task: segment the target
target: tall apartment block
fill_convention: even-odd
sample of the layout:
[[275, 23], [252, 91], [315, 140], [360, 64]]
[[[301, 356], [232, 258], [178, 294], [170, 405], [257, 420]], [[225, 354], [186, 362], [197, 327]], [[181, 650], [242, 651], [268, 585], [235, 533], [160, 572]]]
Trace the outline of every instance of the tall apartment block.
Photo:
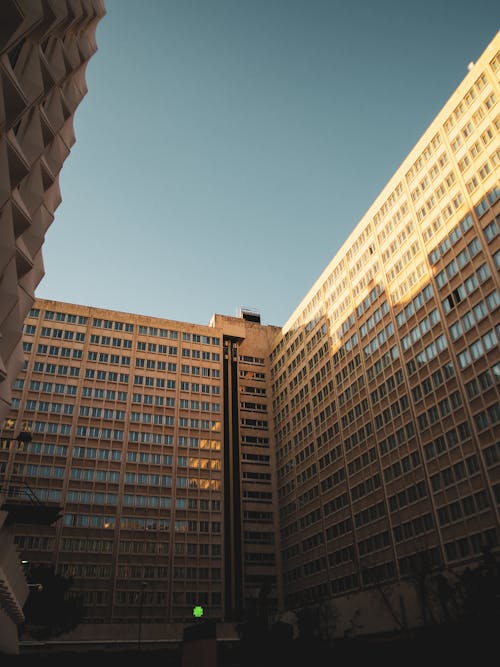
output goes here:
[[361, 624], [368, 631], [422, 620], [431, 613], [431, 593], [421, 606], [405, 590], [405, 583], [421, 581], [431, 569], [452, 570], [480, 557], [483, 546], [498, 551], [500, 487], [500, 352], [500, 233], [500, 88], [500, 36], [499, 32], [467, 75], [285, 325], [271, 352], [271, 365], [281, 538], [281, 563], [286, 608], [334, 597], [331, 612], [341, 630], [353, 631]]
[[334, 633], [371, 632], [421, 624], [439, 612], [424, 585], [435, 571], [448, 575], [480, 560], [484, 548], [499, 551], [500, 455], [499, 349], [500, 261], [500, 33], [496, 35], [282, 329], [263, 326], [252, 312], [235, 319], [216, 315], [208, 327], [38, 300], [26, 320], [23, 341], [26, 362], [14, 385], [10, 420], [32, 423], [32, 443], [6, 443], [0, 451], [0, 470], [10, 485], [25, 479], [40, 498], [60, 504], [64, 516], [53, 526], [17, 530], [17, 541], [28, 561], [53, 562], [61, 573], [71, 574], [88, 607], [87, 622], [128, 623], [143, 615], [144, 622], [187, 619], [194, 604], [203, 604], [212, 618], [231, 620], [259, 605], [286, 611], [320, 604]]
[[[74, 142], [73, 119], [76, 108], [86, 93], [85, 70], [89, 60], [96, 50], [95, 31], [98, 22], [105, 12], [102, 0], [2, 0], [0, 11], [0, 420], [5, 419], [12, 400], [11, 387], [23, 364], [21, 340], [23, 322], [33, 302], [35, 289], [44, 273], [41, 249], [45, 234], [54, 217], [54, 212], [61, 200], [58, 181], [60, 170]], [[26, 595], [24, 579], [18, 571], [17, 559], [5, 526], [6, 513], [0, 511], [1, 548], [0, 561], [0, 627], [7, 630], [5, 642], [9, 645], [15, 628], [12, 624], [22, 618], [22, 605]], [[0, 630], [0, 648], [5, 636]]]
[[64, 506], [63, 519], [53, 527], [17, 530], [17, 541], [25, 557], [32, 562], [54, 563], [60, 573], [76, 578], [76, 589], [83, 593], [87, 609], [87, 623], [136, 623], [140, 609], [144, 622], [189, 621], [194, 605], [204, 605], [206, 617], [221, 620], [241, 619], [243, 610], [269, 604], [269, 613], [277, 608], [276, 544], [277, 512], [273, 495], [269, 350], [279, 329], [261, 325], [256, 314], [245, 310], [239, 319], [215, 315], [208, 327], [60, 303], [37, 300], [26, 319], [24, 345], [27, 363], [14, 385], [17, 419], [31, 424], [32, 442], [18, 444], [8, 440], [0, 453], [0, 469], [14, 489], [26, 480], [39, 500]]

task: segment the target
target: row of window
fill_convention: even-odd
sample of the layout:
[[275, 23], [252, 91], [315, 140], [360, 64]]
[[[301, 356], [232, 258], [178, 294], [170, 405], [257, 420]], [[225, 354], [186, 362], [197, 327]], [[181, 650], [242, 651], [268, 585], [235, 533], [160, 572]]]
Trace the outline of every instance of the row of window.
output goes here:
[[480, 431], [493, 426], [500, 421], [500, 403], [497, 402], [487, 408], [487, 410], [482, 411], [474, 416], [474, 421], [477, 429]]
[[347, 467], [349, 475], [352, 475], [366, 467], [371, 463], [377, 460], [376, 448], [372, 447], [367, 451], [353, 460], [349, 462]]
[[367, 321], [360, 326], [360, 334], [362, 338], [370, 332], [383, 318], [389, 311], [389, 303], [385, 300], [380, 307], [376, 309], [372, 315], [367, 319]]
[[386, 516], [386, 509], [384, 501], [380, 501], [366, 509], [359, 512], [354, 515], [354, 523], [357, 528], [366, 525], [370, 524], [385, 516]]
[[448, 234], [437, 247], [432, 250], [429, 254], [429, 262], [431, 266], [434, 266], [441, 257], [445, 255], [450, 248], [473, 226], [473, 220], [471, 215], [467, 214]]
[[457, 257], [453, 259], [436, 275], [435, 279], [439, 289], [442, 289], [454, 276], [458, 274], [459, 270], [464, 268], [482, 249], [480, 241], [475, 237], [457, 256]]
[[490, 243], [500, 232], [499, 226], [500, 222], [500, 215], [498, 215], [495, 220], [493, 220], [484, 227], [484, 233], [488, 243]]
[[[76, 426], [75, 437], [86, 437], [94, 439], [110, 439], [122, 441], [124, 434], [123, 430], [82, 425], [80, 424]], [[178, 427], [205, 430], [220, 430], [220, 423], [211, 420], [179, 417], [178, 422]], [[48, 422], [35, 421], [33, 428], [34, 433], [40, 433], [45, 432], [70, 434], [70, 425], [46, 423]], [[154, 424], [175, 427], [175, 419], [173, 416], [161, 415], [154, 415]], [[147, 433], [143, 433], [139, 435], [139, 432], [129, 431], [129, 441], [139, 441], [139, 437], [154, 435]], [[155, 434], [160, 436], [160, 444], [164, 442], [164, 434]], [[139, 419], [131, 419], [132, 423]], [[153, 423], [153, 421], [147, 421], [147, 423]], [[69, 427], [62, 429], [59, 427]]]
[[25, 475], [32, 477], [57, 478], [61, 479], [64, 478], [65, 472], [65, 468], [60, 466], [54, 466], [30, 464], [14, 464], [13, 474]]
[[408, 410], [410, 403], [407, 395], [405, 394], [398, 399], [396, 399], [390, 404], [391, 405], [375, 415], [375, 427], [378, 431], [389, 424], [398, 416]]
[[202, 351], [195, 349], [186, 348], [182, 348], [181, 353], [183, 358], [188, 358], [199, 359], [218, 362], [220, 361], [220, 354], [206, 351]]
[[[90, 504], [95, 505], [111, 505], [116, 506], [118, 503], [118, 494], [84, 491], [67, 490], [66, 501], [69, 503]], [[123, 505], [127, 504], [124, 497], [123, 500]], [[157, 497], [155, 501], [159, 501]], [[150, 498], [154, 498], [151, 495]]]
[[399, 328], [416, 313], [426, 303], [433, 297], [433, 288], [431, 284], [427, 284], [405, 307], [405, 308], [396, 315], [396, 321]]
[[175, 533], [210, 533], [217, 534], [221, 532], [221, 523], [216, 521], [211, 522], [204, 520], [199, 521], [187, 520], [176, 520], [174, 526]]
[[484, 553], [484, 546], [494, 547], [498, 545], [498, 537], [495, 529], [490, 529], [481, 533], [477, 533], [446, 543], [445, 548], [446, 557], [448, 561], [454, 561], [467, 558], [474, 555], [478, 555]]
[[462, 283], [452, 290], [450, 294], [442, 301], [443, 308], [446, 314], [447, 314], [459, 303], [465, 299], [467, 295], [471, 295], [475, 290], [491, 276], [489, 267], [485, 263], [480, 266], [476, 272], [472, 274]]
[[500, 363], [498, 363], [481, 373], [475, 378], [466, 383], [465, 387], [468, 398], [471, 400], [481, 395], [491, 387], [500, 382]]
[[495, 289], [485, 297], [485, 299], [476, 304], [473, 309], [467, 312], [456, 322], [450, 326], [450, 334], [453, 340], [456, 340], [467, 332], [476, 324], [486, 317], [488, 313], [494, 312], [500, 305], [500, 297], [497, 291]]
[[[71, 425], [62, 423], [48, 422], [36, 420], [32, 424], [32, 432], [36, 434], [46, 433], [51, 434], [57, 434], [70, 436], [71, 432]], [[117, 439], [123, 439], [123, 431], [116, 430]]]
[[452, 362], [448, 361], [443, 366], [432, 373], [430, 377], [424, 378], [420, 384], [415, 385], [412, 389], [412, 396], [415, 403], [417, 403], [421, 400], [423, 396], [426, 396], [432, 393], [434, 389], [436, 389], [442, 385], [445, 380], [448, 380], [455, 376], [455, 370]]
[[362, 556], [384, 548], [390, 545], [390, 540], [389, 531], [384, 531], [374, 535], [362, 540], [358, 541], [358, 547], [359, 555]]
[[399, 358], [400, 354], [398, 345], [394, 345], [377, 360], [372, 366], [368, 367], [366, 372], [368, 379], [370, 382], [379, 377], [383, 370], [390, 366]]
[[417, 370], [425, 366], [440, 353], [448, 347], [447, 341], [445, 335], [441, 335], [432, 342], [417, 354], [414, 358], [407, 362], [406, 366], [409, 375], [413, 375]]
[[488, 499], [487, 492], [483, 490], [441, 507], [437, 509], [437, 514], [440, 525], [446, 525], [450, 523], [481, 512], [489, 508], [490, 504]]
[[420, 465], [420, 456], [418, 451], [415, 451], [399, 460], [395, 462], [383, 470], [384, 481], [387, 483], [407, 473], [416, 468]]
[[[85, 326], [88, 322], [88, 318], [84, 316], [46, 310], [43, 315], [44, 319], [77, 324]], [[101, 318], [92, 318], [92, 326], [97, 328], [112, 329], [116, 331], [134, 332], [134, 325], [130, 323], [119, 322]], [[179, 331], [167, 329], [152, 326], [138, 325], [138, 333], [142, 335], [157, 336], [165, 338], [175, 339], [179, 339]], [[186, 332], [182, 332], [182, 340], [186, 342], [191, 342], [214, 345], [220, 345], [220, 338], [204, 335]], [[31, 308], [29, 315], [32, 318], [40, 318], [40, 308]]]
[[[167, 425], [171, 425], [175, 424], [173, 416], [160, 413], [148, 413], [130, 412], [130, 422], [140, 422], [144, 424]], [[80, 416], [90, 416], [99, 418], [103, 415], [106, 420], [113, 411], [109, 410], [104, 410], [100, 408], [91, 408], [88, 406], [81, 406], [80, 411]], [[208, 403], [202, 402], [202, 411], [220, 413], [220, 404], [216, 403]], [[199, 427], [195, 423], [200, 420], [189, 419], [181, 417], [181, 426], [188, 426], [195, 428]], [[108, 417], [105, 416], [107, 412]]]
[[390, 434], [385, 438], [379, 441], [379, 448], [382, 455], [384, 455], [391, 451], [397, 447], [403, 445], [415, 436], [415, 427], [413, 421], [409, 421], [394, 432]]
[[[43, 382], [35, 380], [31, 380], [29, 384], [29, 390], [44, 393], [51, 393], [62, 394], [66, 393], [67, 395], [76, 396], [78, 388], [76, 385], [47, 382]], [[87, 397], [92, 397], [109, 400], [117, 400], [121, 402], [125, 402], [128, 396], [127, 392], [119, 391], [108, 389], [85, 387], [82, 387], [82, 396]], [[24, 388], [24, 379], [17, 379], [13, 388], [20, 389]], [[163, 405], [163, 403], [158, 404]]]
[[[56, 375], [74, 377], [76, 378], [80, 376], [80, 368], [71, 366], [64, 365], [60, 365], [49, 363], [44, 364], [43, 362], [35, 361], [33, 367], [33, 373], [44, 373], [52, 375]], [[116, 373], [113, 375], [117, 375]]]
[[425, 532], [433, 530], [434, 526], [434, 521], [432, 516], [430, 513], [426, 513], [411, 520], [395, 526], [393, 527], [394, 541], [399, 542], [404, 540], [408, 540]]
[[[365, 440], [372, 434], [373, 430], [372, 422], [368, 421], [349, 436], [345, 438], [344, 443], [344, 447], [346, 452], [355, 447], [364, 443]], [[335, 432], [335, 426], [338, 426], [336, 422], [333, 429]], [[327, 433], [331, 430], [328, 428]], [[332, 434], [329, 434], [330, 439]], [[322, 444], [326, 444], [323, 441]]]
[[[378, 285], [373, 288], [360, 304], [356, 307], [356, 315], [359, 320], [363, 314], [377, 299], [379, 295], [383, 293], [383, 287], [380, 285]], [[346, 322], [346, 329], [342, 328], [342, 333], [344, 334], [350, 326], [352, 324]]]
[[457, 360], [459, 365], [462, 370], [466, 368], [471, 364], [486, 354], [491, 350], [496, 348], [498, 344], [498, 337], [500, 334], [500, 324], [496, 329], [497, 330], [491, 329], [480, 338], [476, 340], [466, 348], [457, 354]]
[[[42, 344], [38, 344], [36, 353], [39, 355], [46, 355], [64, 358], [83, 359], [83, 350], [81, 349]], [[23, 344], [23, 351], [27, 353], [31, 352], [32, 348], [32, 344], [25, 341]], [[119, 355], [113, 355], [117, 359], [113, 362], [119, 364]], [[130, 363], [130, 358], [127, 356], [128, 362], [128, 366]]]
[[[389, 393], [393, 391], [396, 387], [402, 384], [404, 379], [402, 370], [398, 369], [395, 374], [388, 377], [376, 388], [370, 393], [370, 397], [372, 405], [376, 405], [378, 401], [385, 397]], [[361, 386], [364, 386], [364, 378], [361, 384]]]
[[[85, 342], [85, 334], [80, 331], [73, 331], [69, 329], [60, 329], [48, 327], [42, 327], [40, 335], [46, 338], [55, 338]], [[91, 334], [90, 342], [95, 345], [110, 345], [117, 347], [132, 348], [132, 340], [128, 338], [121, 338]], [[152, 353], [157, 351], [161, 354], [170, 354], [177, 355], [177, 347], [153, 343], [147, 343], [143, 341], [137, 341], [137, 350], [147, 350]], [[211, 359], [213, 361], [220, 361], [220, 354], [216, 352], [208, 352], [183, 348], [182, 357], [191, 356], [195, 358]], [[210, 345], [220, 345], [220, 339], [208, 336], [199, 336], [195, 334], [183, 334], [182, 340]], [[153, 335], [150, 331], [155, 331], [165, 338], [178, 339], [178, 332], [141, 326], [138, 333]], [[133, 331], [133, 325], [120, 322], [115, 322], [114, 330]], [[37, 327], [33, 324], [25, 324], [24, 333], [31, 336], [35, 335]], [[74, 319], [60, 319], [59, 321], [75, 322], [77, 317], [68, 315], [65, 317]], [[98, 323], [101, 320], [93, 320]], [[53, 319], [49, 317], [45, 319]], [[96, 324], [92, 326], [100, 326]]]
[[22, 451], [34, 454], [49, 456], [62, 456], [66, 457], [68, 453], [68, 446], [66, 445], [49, 443], [41, 443], [32, 441], [28, 443], [22, 443], [22, 446], [18, 446], [18, 451]]
[[[88, 514], [80, 515], [64, 513], [62, 520], [64, 527], [102, 528], [109, 529], [114, 529], [116, 525], [116, 516], [90, 515]], [[125, 526], [123, 517], [121, 521], [122, 528], [127, 528], [126, 523]], [[167, 525], [165, 529], [168, 529], [168, 520], [164, 519], [159, 521], [166, 522]], [[37, 495], [39, 498], [39, 489], [37, 489]], [[147, 520], [143, 519], [144, 523]]]
[[[125, 339], [116, 337], [106, 336], [100, 336], [96, 334], [91, 334], [90, 339], [90, 343], [94, 345], [98, 345], [118, 347], [122, 347], [126, 349], [132, 349], [132, 339]], [[167, 350], [170, 349], [175, 350], [175, 355], [177, 352], [177, 347], [172, 348], [163, 344], [161, 347], [165, 349], [164, 353], [167, 354]], [[137, 349], [143, 349], [138, 343]], [[44, 336], [42, 328], [42, 336]]]
[[426, 460], [430, 460], [462, 443], [466, 442], [471, 436], [470, 428], [468, 422], [463, 422], [456, 427], [446, 431], [443, 435], [440, 435], [430, 442], [424, 445], [424, 453]]
[[404, 352], [411, 348], [414, 343], [415, 343], [428, 333], [437, 323], [439, 323], [441, 318], [437, 309], [433, 309], [429, 314], [429, 315], [420, 320], [418, 324], [410, 330], [408, 334], [402, 337], [401, 342]]
[[[221, 579], [221, 568], [193, 567], [175, 566], [173, 569], [173, 576], [175, 581], [186, 580], [192, 581], [197, 580], [208, 580], [217, 581]], [[142, 575], [137, 575], [135, 576], [139, 577]]]
[[[222, 504], [220, 500], [210, 500], [202, 498], [181, 498], [177, 497], [175, 500], [175, 508], [181, 510], [187, 510], [185, 509], [194, 510], [207, 511], [220, 512]], [[187, 552], [189, 556], [193, 551], [193, 547], [198, 545], [188, 545]], [[201, 545], [200, 546], [200, 554], [201, 552]], [[208, 552], [204, 555], [208, 555]], [[212, 555], [217, 555], [213, 553]]]
[[453, 484], [457, 483], [468, 476], [472, 476], [480, 471], [478, 460], [476, 455], [471, 455], [464, 460], [466, 461], [459, 461], [453, 465], [446, 468], [431, 476], [430, 481], [433, 492], [436, 492]]
[[[139, 442], [145, 444], [159, 444], [174, 445], [174, 440], [173, 435], [169, 434], [154, 433], [133, 431], [129, 431], [129, 442]], [[219, 450], [220, 448], [220, 443], [219, 441], [193, 437], [179, 436], [177, 440], [178, 446], [206, 449]]]
[[62, 542], [61, 549], [62, 551], [96, 553], [112, 553], [114, 544], [113, 540], [96, 539], [86, 538], [64, 538]]
[[[120, 474], [118, 471], [106, 470], [102, 470], [91, 468], [70, 468], [70, 479], [75, 480], [104, 482], [115, 483], [119, 483], [120, 479]], [[108, 455], [109, 457], [109, 450]]]
[[420, 431], [424, 431], [428, 426], [436, 423], [458, 408], [462, 405], [462, 398], [459, 390], [451, 393], [449, 397], [445, 397], [429, 408], [424, 412], [420, 413], [417, 417], [417, 421]]
[[[45, 310], [44, 313], [44, 319], [51, 320], [61, 321], [71, 323], [76, 323], [80, 325], [86, 325], [88, 321], [88, 318], [80, 315], [68, 314], [60, 312]], [[40, 308], [31, 308], [29, 313], [29, 317], [34, 318], [40, 318]]]
[[[85, 333], [78, 331], [47, 327], [42, 327], [41, 332], [41, 337], [49, 338], [53, 338], [61, 340], [73, 340], [84, 343], [85, 339]], [[36, 325], [25, 324], [23, 329], [24, 335], [36, 335]], [[124, 345], [124, 347], [131, 347], [131, 345]]]
[[497, 200], [500, 199], [500, 187], [496, 186], [476, 205], [474, 209], [475, 213], [478, 218], [482, 217], [487, 210], [496, 203]]
[[[56, 414], [72, 415], [74, 411], [74, 404], [64, 404], [56, 402], [38, 401], [28, 399], [25, 404], [25, 411], [35, 411]], [[15, 409], [20, 409], [20, 403], [19, 399], [13, 399], [11, 407]], [[121, 412], [124, 416], [125, 413], [121, 411], [116, 411], [117, 414]], [[106, 412], [113, 414], [113, 409]], [[114, 417], [112, 416], [106, 418], [112, 419]]]

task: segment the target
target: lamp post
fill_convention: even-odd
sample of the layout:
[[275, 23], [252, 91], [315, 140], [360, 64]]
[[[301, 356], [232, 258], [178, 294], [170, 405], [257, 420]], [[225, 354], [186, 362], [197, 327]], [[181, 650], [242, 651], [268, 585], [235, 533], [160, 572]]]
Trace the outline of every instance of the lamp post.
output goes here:
[[141, 589], [139, 603], [140, 603], [139, 608], [139, 613], [138, 636], [138, 650], [141, 650], [141, 644], [142, 622], [143, 608], [144, 598], [144, 594], [146, 586], [146, 582], [141, 582]]

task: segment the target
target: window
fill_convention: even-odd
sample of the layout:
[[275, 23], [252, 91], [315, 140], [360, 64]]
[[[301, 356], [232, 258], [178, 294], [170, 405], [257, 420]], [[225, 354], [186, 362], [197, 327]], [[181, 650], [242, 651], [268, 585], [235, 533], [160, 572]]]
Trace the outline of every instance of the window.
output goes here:
[[491, 222], [484, 228], [484, 233], [488, 243], [489, 243], [497, 236], [499, 232], [498, 225], [496, 220], [495, 220]]
[[482, 343], [481, 340], [477, 340], [469, 348], [473, 359], [476, 360], [480, 358], [480, 357], [484, 355], [484, 348]]
[[494, 330], [490, 330], [482, 337], [481, 341], [483, 345], [485, 350], [488, 351], [494, 348], [496, 348], [497, 344], [497, 338], [496, 334]]

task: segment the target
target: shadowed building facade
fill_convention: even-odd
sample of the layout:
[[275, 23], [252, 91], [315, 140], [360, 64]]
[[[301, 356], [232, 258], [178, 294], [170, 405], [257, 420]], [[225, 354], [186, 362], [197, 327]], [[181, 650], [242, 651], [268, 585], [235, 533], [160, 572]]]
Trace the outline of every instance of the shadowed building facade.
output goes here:
[[23, 555], [32, 562], [54, 563], [61, 574], [75, 578], [75, 589], [83, 593], [87, 609], [87, 622], [124, 623], [137, 621], [140, 609], [144, 622], [188, 621], [195, 605], [204, 605], [206, 617], [241, 621], [242, 612], [268, 603], [270, 612], [277, 609], [275, 537], [278, 529], [271, 459], [271, 401], [269, 381], [269, 349], [279, 329], [259, 324], [252, 313], [245, 312], [239, 317], [214, 316], [209, 327], [37, 299], [26, 321], [24, 347], [28, 362], [14, 384], [18, 420], [31, 424], [31, 443], [6, 442], [0, 453], [0, 470], [14, 489], [26, 481], [40, 500], [64, 506], [64, 514], [57, 526], [16, 531]]
[[[58, 180], [60, 170], [74, 142], [73, 119], [77, 107], [86, 93], [85, 70], [89, 60], [96, 50], [95, 29], [105, 12], [102, 0], [2, 0], [0, 11], [0, 419], [5, 419], [11, 404], [11, 387], [23, 364], [21, 340], [23, 322], [33, 302], [35, 289], [44, 273], [41, 249], [46, 231], [53, 220], [55, 211], [61, 200]], [[7, 513], [0, 510], [0, 648], [16, 650], [17, 641], [16, 623], [20, 622], [27, 589], [12, 542], [12, 527], [6, 527]], [[3, 490], [0, 486], [0, 500], [3, 501]]]

